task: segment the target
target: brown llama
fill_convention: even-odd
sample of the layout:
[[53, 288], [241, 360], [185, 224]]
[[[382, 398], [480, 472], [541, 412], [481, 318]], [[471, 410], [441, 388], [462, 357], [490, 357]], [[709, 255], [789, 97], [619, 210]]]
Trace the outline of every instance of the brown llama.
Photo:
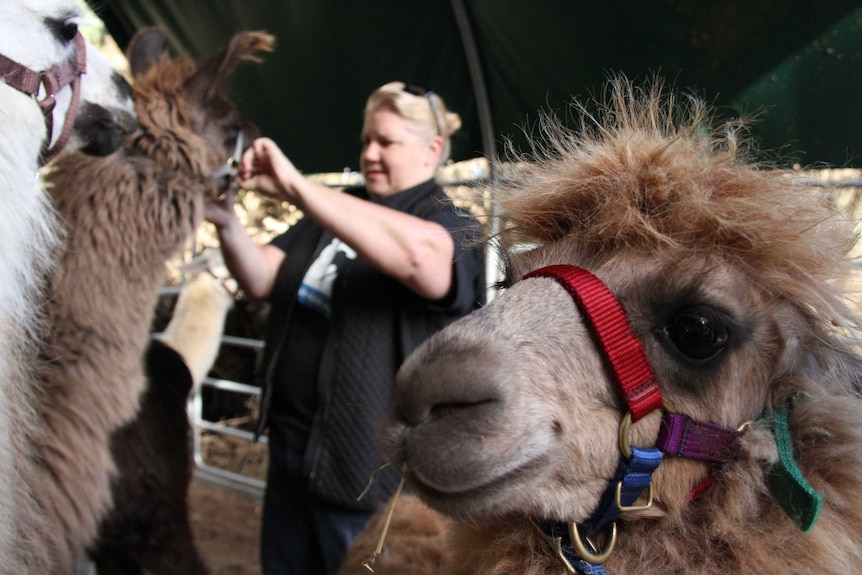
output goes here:
[[177, 299], [170, 322], [161, 337], [151, 343], [144, 357], [147, 384], [140, 401], [140, 408], [136, 418], [111, 435], [111, 452], [120, 474], [112, 483], [114, 506], [100, 524], [98, 539], [89, 550], [99, 575], [162, 574], [202, 575], [208, 572], [205, 559], [200, 556], [194, 544], [187, 499], [193, 468], [191, 428], [187, 413], [188, 394], [202, 382], [212, 365], [219, 350], [226, 315], [234, 300], [221, 280], [207, 272], [200, 272], [184, 286]]
[[219, 93], [222, 83], [239, 62], [257, 60], [256, 52], [272, 49], [273, 37], [256, 31], [236, 35], [226, 50], [198, 68], [185, 59], [172, 60], [163, 51], [163, 35], [155, 29], [140, 33], [130, 45], [129, 59], [134, 78], [134, 99], [141, 129], [127, 139], [123, 150], [102, 159], [72, 154], [58, 159], [45, 179], [66, 230], [66, 241], [50, 286], [51, 299], [45, 310], [51, 329], [41, 349], [43, 398], [38, 407], [43, 433], [33, 439], [37, 452], [24, 475], [32, 482], [47, 516], [46, 524], [27, 525], [34, 548], [46, 548], [56, 557], [54, 569], [45, 573], [70, 573], [74, 562], [82, 558], [87, 547], [94, 543], [99, 525], [112, 508], [112, 488], [125, 481], [134, 481], [135, 470], [118, 469], [111, 453], [112, 434], [135, 419], [147, 384], [142, 360], [150, 342], [150, 328], [158, 294], [166, 278], [166, 263], [186, 244], [202, 219], [205, 196], [221, 194], [225, 181], [211, 176], [228, 159], [241, 132], [250, 129], [234, 106]]
[[[597, 106], [584, 105], [578, 132], [547, 121], [548, 145], [539, 145], [518, 176], [495, 192], [504, 228], [497, 239], [506, 260], [506, 290], [488, 306], [442, 330], [406, 360], [397, 378], [395, 405], [381, 429], [379, 445], [387, 460], [403, 467], [411, 492], [450, 519], [441, 574], [561, 573], [658, 574], [858, 574], [862, 567], [862, 361], [847, 336], [854, 333], [855, 320], [847, 305], [851, 249], [857, 240], [851, 222], [837, 212], [827, 192], [807, 187], [792, 173], [754, 162], [754, 148], [740, 121], [710, 129], [711, 113], [697, 97], [676, 97], [657, 80], [642, 88], [616, 77]], [[422, 572], [419, 566], [398, 565], [398, 532], [392, 528], [386, 547], [390, 560], [371, 564], [377, 573]], [[355, 555], [342, 572], [361, 573]]]

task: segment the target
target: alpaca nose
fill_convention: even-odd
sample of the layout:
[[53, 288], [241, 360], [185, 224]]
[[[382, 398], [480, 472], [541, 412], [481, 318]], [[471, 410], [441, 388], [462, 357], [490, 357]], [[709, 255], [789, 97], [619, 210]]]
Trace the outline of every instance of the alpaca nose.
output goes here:
[[474, 417], [491, 405], [504, 400], [497, 367], [502, 364], [495, 350], [489, 347], [477, 348], [465, 347], [451, 338], [436, 343], [406, 362], [396, 378], [395, 410], [400, 420], [407, 426], [416, 426], [434, 419], [458, 419], [462, 417]]
[[88, 102], [83, 102], [75, 122], [75, 130], [83, 141], [81, 150], [88, 154], [98, 156], [106, 156], [117, 150], [122, 144], [123, 138], [137, 130], [139, 125], [137, 117], [124, 110], [112, 108], [108, 108]]
[[421, 348], [407, 359], [396, 377], [395, 399], [392, 407], [378, 434], [378, 448], [386, 460], [392, 463], [402, 463], [411, 457], [409, 443], [418, 441], [421, 445], [429, 435], [442, 439], [457, 430], [458, 434], [473, 434], [481, 436], [486, 428], [494, 425], [507, 405], [507, 397], [504, 391], [505, 369], [497, 353], [491, 349], [481, 350], [462, 345], [450, 338], [434, 341], [433, 336], [428, 345]]

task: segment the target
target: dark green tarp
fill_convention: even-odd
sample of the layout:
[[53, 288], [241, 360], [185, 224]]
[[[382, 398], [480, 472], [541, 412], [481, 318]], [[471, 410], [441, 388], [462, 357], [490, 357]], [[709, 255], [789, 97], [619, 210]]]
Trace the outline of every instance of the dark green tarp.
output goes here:
[[464, 128], [454, 141], [455, 160], [501, 151], [501, 143], [508, 137], [523, 145], [523, 131], [533, 125], [540, 109], [564, 114], [571, 97], [598, 94], [607, 75], [620, 72], [639, 80], [658, 72], [679, 88], [691, 89], [716, 105], [722, 116], [763, 112], [753, 131], [763, 148], [780, 152], [783, 161], [862, 168], [862, 2], [842, 0], [764, 2], [757, 0], [610, 0], [590, 2], [555, 0], [89, 0], [121, 47], [141, 27], [156, 25], [166, 30], [173, 48], [198, 60], [220, 48], [235, 31], [264, 28], [278, 36], [278, 47], [262, 66], [244, 66], [231, 87], [235, 98], [249, 116], [282, 145], [298, 167], [308, 172], [357, 169], [362, 106], [370, 91], [389, 80], [404, 80], [432, 88], [464, 119]]

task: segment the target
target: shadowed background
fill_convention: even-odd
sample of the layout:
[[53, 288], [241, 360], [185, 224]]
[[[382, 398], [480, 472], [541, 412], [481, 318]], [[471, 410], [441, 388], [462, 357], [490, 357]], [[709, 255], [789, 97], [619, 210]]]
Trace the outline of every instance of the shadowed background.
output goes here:
[[596, 95], [609, 74], [621, 72], [637, 80], [658, 72], [678, 87], [690, 89], [716, 105], [721, 116], [759, 113], [754, 132], [764, 149], [779, 151], [784, 163], [862, 168], [862, 2], [843, 0], [722, 0], [607, 0], [588, 2], [573, 0], [365, 0], [88, 0], [122, 49], [137, 29], [155, 24], [166, 31], [172, 48], [200, 60], [241, 29], [265, 29], [277, 36], [279, 45], [263, 64], [240, 70], [231, 88], [236, 101], [305, 172], [329, 172], [358, 167], [362, 107], [369, 92], [387, 81], [399, 79], [432, 88], [464, 119], [464, 128], [454, 139], [453, 160], [500, 153], [507, 138], [523, 149], [525, 131], [532, 131], [539, 109], [564, 115], [572, 97]]

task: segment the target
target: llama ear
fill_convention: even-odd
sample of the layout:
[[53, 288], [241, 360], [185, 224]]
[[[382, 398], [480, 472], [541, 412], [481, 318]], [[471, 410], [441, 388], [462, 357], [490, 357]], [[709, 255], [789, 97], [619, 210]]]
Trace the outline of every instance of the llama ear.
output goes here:
[[831, 377], [846, 383], [857, 391], [862, 390], [862, 358], [850, 351], [845, 342], [831, 331], [825, 331], [817, 326], [815, 321], [797, 307], [779, 306], [773, 313], [776, 320], [775, 327], [779, 332], [783, 347], [774, 369], [774, 374], [782, 374], [771, 385], [774, 396], [773, 403], [777, 405], [787, 397], [803, 388], [797, 383], [801, 380], [820, 382], [825, 386]]
[[148, 28], [140, 31], [132, 38], [127, 49], [127, 57], [133, 77], [137, 78], [146, 73], [160, 58], [165, 48], [165, 35], [159, 28]]
[[189, 80], [186, 85], [188, 90], [199, 95], [204, 100], [208, 100], [217, 94], [227, 78], [231, 74], [238, 64], [245, 61], [258, 62], [262, 60], [255, 52], [262, 51], [270, 52], [274, 49], [275, 37], [263, 31], [254, 31], [241, 33], [234, 36], [225, 50], [207, 60]]

